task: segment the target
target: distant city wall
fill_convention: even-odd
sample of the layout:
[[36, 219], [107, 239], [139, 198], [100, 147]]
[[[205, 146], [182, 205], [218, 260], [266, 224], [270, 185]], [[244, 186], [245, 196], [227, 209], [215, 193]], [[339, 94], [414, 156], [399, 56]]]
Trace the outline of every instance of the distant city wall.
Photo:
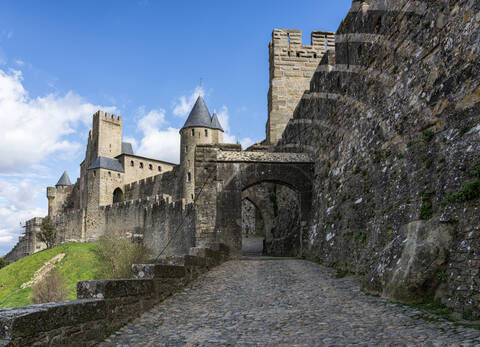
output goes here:
[[172, 202], [169, 197], [155, 196], [142, 199], [133, 200], [102, 207], [97, 210], [77, 210], [53, 217], [57, 232], [59, 242], [87, 242], [96, 240], [105, 233], [114, 232], [136, 239], [143, 239], [146, 245], [156, 255], [163, 250], [163, 255], [185, 254], [194, 244], [194, 218], [193, 205], [186, 205], [184, 201]]
[[170, 195], [174, 200], [178, 200], [181, 198], [182, 190], [182, 182], [181, 181], [183, 177], [181, 173], [181, 169], [178, 165], [172, 171], [168, 172], [144, 179], [125, 185], [125, 201], [135, 200], [151, 196], [162, 195]]
[[45, 248], [47, 246], [42, 242], [37, 239], [37, 234], [40, 230], [40, 228], [43, 218], [36, 217], [29, 220], [25, 223], [25, 231], [19, 238], [17, 244], [13, 247], [11, 251], [7, 253], [4, 257], [4, 261], [7, 263], [11, 263]]

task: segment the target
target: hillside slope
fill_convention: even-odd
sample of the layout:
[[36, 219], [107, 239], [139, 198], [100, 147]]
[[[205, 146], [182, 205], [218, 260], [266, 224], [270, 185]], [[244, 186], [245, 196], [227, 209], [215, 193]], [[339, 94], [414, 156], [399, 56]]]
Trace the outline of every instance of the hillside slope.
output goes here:
[[61, 253], [66, 254], [56, 266], [63, 275], [66, 281], [68, 288], [68, 300], [76, 299], [76, 285], [77, 281], [84, 280], [95, 279], [98, 266], [98, 262], [95, 256], [94, 251], [96, 244], [92, 243], [67, 243], [48, 250], [44, 250], [24, 258], [5, 267], [0, 270], [0, 308], [4, 308], [27, 305], [30, 305], [31, 286], [21, 288], [22, 284], [30, 281], [34, 278], [35, 272], [41, 268], [45, 263]]

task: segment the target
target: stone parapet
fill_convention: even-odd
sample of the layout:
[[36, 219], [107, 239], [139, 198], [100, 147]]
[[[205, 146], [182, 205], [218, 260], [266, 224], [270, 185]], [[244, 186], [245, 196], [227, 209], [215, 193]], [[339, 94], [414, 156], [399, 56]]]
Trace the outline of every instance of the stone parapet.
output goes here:
[[229, 152], [219, 151], [217, 154], [217, 161], [220, 162], [256, 162], [289, 163], [310, 163], [314, 161], [309, 154], [305, 153], [282, 153], [260, 152]]
[[0, 310], [0, 345], [15, 346], [33, 345], [38, 346], [65, 345], [75, 345], [90, 346], [102, 341], [114, 330], [119, 328], [135, 317], [141, 314], [182, 288], [187, 283], [198, 275], [228, 259], [229, 249], [226, 245], [215, 244], [212, 249], [200, 249], [196, 248], [191, 251], [198, 256], [175, 257], [175, 261], [184, 265], [167, 265], [168, 259], [162, 260], [162, 264], [137, 264], [132, 266], [132, 270], [136, 278], [132, 279], [101, 280], [95, 281], [81, 281], [77, 283], [77, 296], [80, 300], [43, 304]]

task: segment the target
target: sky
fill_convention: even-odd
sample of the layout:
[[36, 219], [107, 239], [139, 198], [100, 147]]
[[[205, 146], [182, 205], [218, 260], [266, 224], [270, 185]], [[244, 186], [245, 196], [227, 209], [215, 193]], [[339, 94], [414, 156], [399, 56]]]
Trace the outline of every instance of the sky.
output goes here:
[[47, 212], [46, 187], [55, 185], [65, 169], [74, 183], [79, 175], [79, 164], [83, 160], [93, 113], [100, 109], [123, 116], [123, 139], [132, 143], [136, 154], [179, 163], [179, 132], [200, 90], [211, 112], [216, 110], [225, 131], [224, 142], [240, 142], [244, 147], [264, 139], [267, 116], [268, 68], [268, 46], [273, 28], [302, 29], [304, 44], [310, 44], [310, 32], [314, 30], [335, 31], [350, 7], [352, 0], [274, 0], [212, 1], [96, 0], [67, 1], [59, 0], [0, 0], [0, 255], [9, 251], [16, 243], [26, 220], [36, 216], [45, 216]]

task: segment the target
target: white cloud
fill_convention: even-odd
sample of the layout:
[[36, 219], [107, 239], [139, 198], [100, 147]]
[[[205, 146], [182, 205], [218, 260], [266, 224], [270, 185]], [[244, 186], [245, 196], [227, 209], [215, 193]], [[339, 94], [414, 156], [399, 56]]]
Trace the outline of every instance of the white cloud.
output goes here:
[[180, 96], [174, 104], [173, 114], [180, 117], [184, 117], [187, 116], [193, 107], [199, 95], [204, 93], [203, 92], [202, 87], [198, 86], [197, 85], [194, 92], [189, 96]]
[[138, 130], [142, 132], [143, 136], [139, 146], [135, 145], [138, 149], [136, 151], [137, 154], [143, 156], [171, 162], [178, 163], [180, 155], [180, 140], [179, 129], [170, 127], [166, 128], [164, 127], [166, 123], [165, 118], [165, 112], [162, 108], [158, 110], [153, 110], [141, 117], [137, 124]]
[[16, 61], [15, 59], [15, 64], [19, 66], [21, 66], [25, 65], [25, 62], [19, 59], [17, 59]]
[[21, 224], [30, 219], [36, 216], [45, 216], [48, 211], [35, 205], [35, 198], [44, 193], [45, 187], [35, 183], [28, 179], [19, 180], [17, 179], [10, 180], [0, 179], [0, 253], [5, 253], [13, 246], [18, 237], [23, 231]]
[[254, 144], [254, 142], [251, 138], [248, 137], [244, 138], [243, 138], [238, 141], [241, 143], [242, 147], [243, 150], [244, 148], [244, 150], [253, 144]]
[[[58, 155], [71, 155], [81, 148], [80, 144], [64, 138], [68, 135], [76, 132], [76, 128], [82, 124], [87, 125], [91, 122], [91, 116], [94, 112], [102, 107], [88, 103], [83, 98], [71, 91], [63, 96], [55, 94], [49, 94], [43, 97], [31, 98], [22, 83], [22, 72], [13, 70], [6, 72], [0, 69], [0, 121], [2, 125], [2, 135], [0, 139], [0, 172], [21, 171], [36, 163], [40, 163], [53, 154]], [[115, 107], [103, 107], [108, 112], [115, 112]]]

